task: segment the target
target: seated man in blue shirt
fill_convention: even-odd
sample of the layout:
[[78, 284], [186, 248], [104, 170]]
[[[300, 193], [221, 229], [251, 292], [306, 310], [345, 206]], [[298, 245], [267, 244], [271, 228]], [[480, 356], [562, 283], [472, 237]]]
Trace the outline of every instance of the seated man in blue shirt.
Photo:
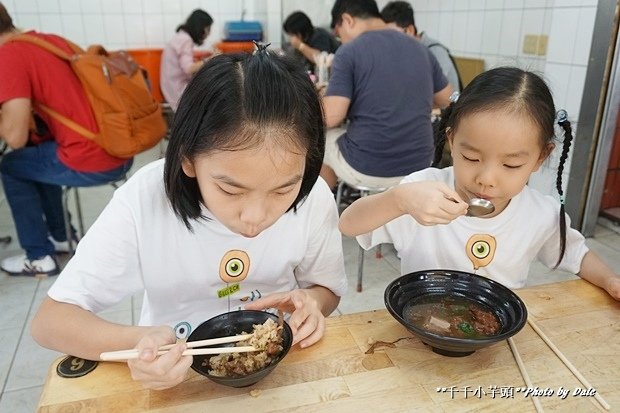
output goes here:
[[335, 129], [328, 131], [324, 162], [321, 175], [333, 189], [339, 178], [350, 184], [378, 187], [387, 187], [397, 184], [401, 177], [429, 166], [433, 155], [433, 140], [431, 122], [432, 106], [446, 107], [452, 91], [436, 60], [427, 48], [403, 33], [389, 28], [382, 19], [375, 0], [337, 0], [332, 9], [332, 24], [343, 43], [336, 53], [333, 64], [331, 77], [323, 101], [326, 125], [329, 129], [336, 127], [348, 120], [347, 130]]

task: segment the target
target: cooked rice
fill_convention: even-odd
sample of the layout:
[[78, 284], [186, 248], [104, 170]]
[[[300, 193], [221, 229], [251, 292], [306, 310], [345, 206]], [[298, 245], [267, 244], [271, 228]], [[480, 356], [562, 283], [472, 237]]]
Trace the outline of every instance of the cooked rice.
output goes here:
[[[253, 346], [260, 351], [239, 353], [226, 353], [213, 356], [208, 359], [209, 369], [208, 373], [215, 376], [243, 376], [257, 371], [270, 364], [283, 350], [282, 326], [280, 326], [272, 319], [268, 319], [262, 324], [257, 324], [253, 325], [252, 337], [247, 340], [237, 342], [235, 346]], [[204, 360], [203, 366], [207, 366], [207, 359]], [[240, 334], [248, 334], [245, 331]]]

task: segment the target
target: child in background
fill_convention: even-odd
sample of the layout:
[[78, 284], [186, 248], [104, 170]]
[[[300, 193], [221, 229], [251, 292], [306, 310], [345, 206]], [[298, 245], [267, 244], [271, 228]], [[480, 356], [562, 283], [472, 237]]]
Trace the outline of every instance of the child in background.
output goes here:
[[[401, 270], [403, 274], [421, 270], [445, 268], [473, 272], [493, 279], [511, 288], [519, 288], [525, 285], [531, 262], [537, 259], [547, 266], [571, 272], [604, 289], [615, 299], [620, 299], [620, 278], [591, 251], [586, 247], [584, 237], [571, 227], [565, 216], [562, 174], [572, 138], [571, 127], [565, 112], [557, 120], [551, 93], [542, 79], [534, 74], [515, 68], [497, 68], [480, 74], [465, 89], [456, 102], [450, 104], [443, 115], [436, 140], [435, 163], [440, 159], [446, 140], [450, 147], [454, 165], [444, 169], [428, 168], [405, 177], [401, 184], [385, 192], [358, 200], [343, 212], [340, 221], [340, 228], [344, 235], [358, 236], [358, 242], [366, 249], [381, 243], [393, 243], [401, 258]], [[540, 193], [526, 185], [532, 173], [537, 170], [553, 150], [554, 125], [557, 121], [565, 133], [557, 177], [557, 187], [561, 202]], [[495, 211], [483, 217], [466, 217], [469, 200], [473, 197], [487, 199], [495, 205]]]
[[[322, 112], [314, 87], [302, 68], [261, 48], [253, 55], [220, 55], [208, 61], [192, 80], [182, 98], [173, 127], [165, 159], [146, 165], [121, 187], [80, 243], [76, 253], [47, 294], [33, 322], [32, 335], [43, 346], [83, 358], [97, 360], [101, 352], [132, 348], [140, 349], [140, 358], [127, 361], [134, 378], [150, 389], [165, 389], [183, 381], [193, 357], [181, 355], [186, 345], [180, 342], [166, 354], [156, 358], [157, 347], [187, 337], [200, 323], [220, 313], [243, 308], [257, 310], [274, 307], [289, 313], [295, 342], [305, 347], [317, 342], [324, 332], [324, 318], [335, 309], [347, 286], [340, 233], [337, 228], [337, 213], [332, 194], [325, 182], [318, 179], [325, 145]], [[143, 290], [144, 298], [139, 326], [114, 324], [94, 315]]]

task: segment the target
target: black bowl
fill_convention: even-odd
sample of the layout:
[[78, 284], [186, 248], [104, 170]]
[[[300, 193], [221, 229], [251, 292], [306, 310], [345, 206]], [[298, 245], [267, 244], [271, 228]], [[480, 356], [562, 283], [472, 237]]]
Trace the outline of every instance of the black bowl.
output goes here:
[[[270, 318], [277, 322], [278, 318], [276, 315], [261, 311], [241, 310], [222, 314], [214, 317], [202, 323], [192, 332], [188, 338], [188, 342], [234, 335], [240, 334], [244, 331], [248, 333], [252, 332], [254, 324], [261, 324]], [[202, 365], [203, 361], [214, 355], [199, 356], [195, 356], [191, 368], [200, 374], [219, 384], [234, 387], [245, 387], [255, 384], [269, 374], [285, 356], [291, 348], [293, 335], [290, 326], [284, 321], [282, 334], [283, 338], [283, 350], [270, 364], [255, 372], [244, 376], [236, 377], [229, 377], [215, 376], [208, 373], [209, 367]]]
[[[384, 297], [385, 304], [391, 315], [424, 343], [430, 346], [434, 352], [447, 356], [459, 357], [468, 355], [479, 349], [508, 338], [517, 333], [524, 325], [527, 319], [527, 310], [524, 303], [513, 291], [499, 283], [481, 276], [466, 272], [447, 270], [428, 270], [411, 273], [400, 277], [389, 284], [385, 290]], [[484, 338], [456, 338], [435, 333], [418, 327], [404, 319], [403, 312], [405, 306], [433, 296], [445, 296], [445, 295], [467, 299], [478, 303], [487, 309], [493, 312], [500, 322], [501, 328], [498, 334]]]

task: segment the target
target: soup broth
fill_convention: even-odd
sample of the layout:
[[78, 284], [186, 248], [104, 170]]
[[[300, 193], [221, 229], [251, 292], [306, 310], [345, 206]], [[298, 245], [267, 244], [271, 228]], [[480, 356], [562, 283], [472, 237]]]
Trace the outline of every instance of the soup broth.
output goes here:
[[403, 310], [403, 318], [410, 323], [421, 329], [450, 337], [461, 338], [482, 339], [498, 334], [502, 328], [499, 320], [491, 311], [474, 301], [459, 297], [444, 296], [432, 296], [407, 304]]

